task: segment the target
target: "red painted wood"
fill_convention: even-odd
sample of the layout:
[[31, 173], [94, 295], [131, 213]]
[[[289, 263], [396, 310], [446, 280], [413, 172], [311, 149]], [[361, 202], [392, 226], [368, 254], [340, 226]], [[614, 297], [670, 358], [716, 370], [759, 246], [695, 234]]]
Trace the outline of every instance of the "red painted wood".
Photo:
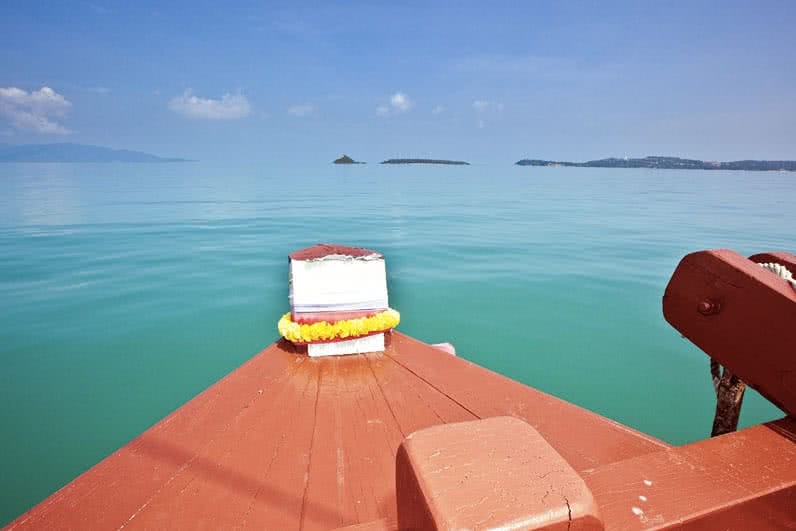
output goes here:
[[327, 529], [396, 518], [395, 491], [395, 458], [399, 444], [410, 432], [433, 425], [498, 415], [511, 415], [528, 419], [576, 469], [604, 464], [666, 448], [665, 444], [587, 411], [524, 386], [396, 332], [389, 335], [387, 353], [310, 359], [286, 341], [275, 343], [160, 422], [10, 524], [12, 529], [167, 528], [211, 529], [234, 527], [266, 529]]
[[606, 529], [671, 529], [716, 530], [737, 529], [741, 530], [794, 529], [796, 523], [796, 421], [785, 419], [698, 442], [606, 465], [582, 473], [598, 504]]
[[663, 310], [666, 320], [697, 346], [790, 415], [796, 414], [796, 293], [789, 284], [745, 257], [728, 250], [694, 252], [684, 257], [673, 274], [663, 298]]
[[593, 497], [583, 480], [541, 435], [526, 423], [513, 417], [496, 417], [482, 420], [436, 426], [413, 433], [401, 444], [397, 460], [397, 489], [398, 521], [400, 529], [437, 530], [468, 529], [493, 530], [519, 529], [530, 530], [602, 530], [603, 526]]
[[[344, 490], [343, 524], [350, 524], [370, 521], [394, 515], [394, 458], [396, 449], [403, 437], [384, 396], [374, 379], [367, 359], [364, 355], [339, 358], [337, 380], [340, 394], [341, 422], [338, 428], [341, 432], [341, 445], [334, 447], [340, 462], [336, 460], [334, 469], [336, 473], [342, 472], [342, 486]], [[313, 463], [313, 474], [316, 466], [320, 471], [330, 467], [330, 462], [318, 460]], [[326, 497], [326, 493], [318, 491], [317, 495], [322, 499]]]
[[796, 276], [796, 256], [790, 253], [778, 251], [780, 252], [771, 252], [761, 253], [751, 256], [749, 259], [756, 263], [778, 263], [788, 268], [792, 274]]
[[440, 343], [432, 344], [432, 346], [441, 350], [451, 355], [455, 356], [456, 354], [455, 346], [449, 342]]
[[363, 248], [346, 246], [335, 244], [322, 244], [320, 243], [313, 246], [293, 252], [288, 257], [293, 260], [309, 260], [316, 259], [331, 255], [342, 255], [356, 257], [368, 256], [372, 255], [383, 256], [380, 252]]
[[388, 356], [376, 354], [367, 354], [375, 379], [388, 402], [391, 411], [404, 437], [418, 430], [440, 424], [478, 419], [478, 417], [421, 379]]
[[392, 335], [392, 348], [385, 353], [421, 379], [480, 418], [508, 415], [523, 419], [538, 431], [576, 470], [580, 470], [666, 448], [666, 444], [656, 439], [589, 411], [490, 371], [461, 358], [448, 355], [410, 337], [394, 331]]
[[[206, 447], [181, 472], [176, 478], [153, 495], [146, 506], [131, 523], [142, 529], [193, 528], [198, 524], [208, 529], [229, 528], [238, 525], [274, 529], [289, 527], [300, 511], [312, 429], [311, 425], [317, 388], [317, 366], [306, 362], [291, 378], [272, 388], [255, 402], [237, 414], [231, 429], [213, 435]], [[272, 432], [262, 430], [260, 426], [270, 426], [282, 436], [274, 437]], [[297, 418], [306, 418], [311, 422], [292, 422]], [[177, 443], [162, 441], [177, 448]]]
[[331, 323], [343, 320], [349, 320], [363, 317], [367, 317], [386, 310], [385, 307], [380, 309], [375, 309], [355, 311], [314, 312], [292, 312], [291, 317], [293, 321], [302, 324], [307, 324], [319, 322], [327, 322]]
[[342, 527], [336, 529], [333, 531], [399, 531], [398, 525], [395, 521], [384, 518], [366, 523]]
[[211, 440], [210, 436], [233, 429], [237, 415], [263, 397], [258, 391], [277, 386], [291, 378], [307, 359], [289, 354], [272, 348], [251, 359], [219, 383], [209, 388], [33, 508], [8, 525], [8, 529], [115, 529], [124, 524], [145, 507], [153, 495], [180, 474], [184, 468]]

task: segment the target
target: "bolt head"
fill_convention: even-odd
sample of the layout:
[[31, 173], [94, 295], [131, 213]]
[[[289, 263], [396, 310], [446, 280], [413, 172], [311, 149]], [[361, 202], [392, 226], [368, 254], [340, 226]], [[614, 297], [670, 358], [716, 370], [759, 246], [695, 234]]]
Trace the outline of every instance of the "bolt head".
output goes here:
[[713, 315], [718, 314], [720, 310], [720, 306], [717, 302], [706, 299], [699, 302], [697, 308], [700, 314], [705, 315]]

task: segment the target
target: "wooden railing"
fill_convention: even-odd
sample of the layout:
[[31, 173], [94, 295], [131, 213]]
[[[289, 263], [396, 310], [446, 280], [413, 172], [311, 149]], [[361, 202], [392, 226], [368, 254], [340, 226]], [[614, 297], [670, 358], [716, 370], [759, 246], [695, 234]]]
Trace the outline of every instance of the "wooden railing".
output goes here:
[[[783, 419], [679, 447], [674, 447], [576, 472], [542, 436], [523, 421], [503, 417], [432, 427], [409, 435], [398, 450], [396, 477], [399, 529], [740, 529], [791, 529], [796, 527], [796, 421], [792, 417], [796, 412], [796, 289], [755, 262], [778, 262], [796, 272], [796, 257], [786, 253], [766, 253], [747, 258], [728, 250], [693, 252], [682, 259], [668, 284], [662, 301], [665, 319], [725, 369], [727, 385], [740, 380], [755, 389], [787, 413]], [[380, 521], [360, 529], [392, 529], [392, 525]], [[719, 374], [719, 388], [725, 378]]]

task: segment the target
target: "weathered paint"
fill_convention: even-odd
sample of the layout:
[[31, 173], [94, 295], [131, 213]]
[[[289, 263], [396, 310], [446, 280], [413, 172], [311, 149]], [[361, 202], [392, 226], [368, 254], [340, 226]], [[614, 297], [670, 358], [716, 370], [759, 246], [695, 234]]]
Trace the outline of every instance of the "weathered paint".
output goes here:
[[593, 496], [580, 476], [547, 442], [540, 434], [526, 423], [513, 417], [496, 417], [487, 419], [436, 426], [415, 432], [406, 438], [399, 449], [396, 465], [398, 520], [401, 530], [532, 530], [564, 531], [574, 529], [598, 531], [604, 529]]
[[456, 350], [454, 345], [448, 342], [444, 342], [442, 343], [438, 343], [432, 344], [432, 346], [441, 350], [451, 355], [456, 356]]
[[327, 529], [396, 519], [395, 482], [395, 458], [400, 443], [410, 433], [430, 426], [500, 415], [516, 416], [530, 422], [577, 471], [664, 449], [663, 443], [578, 407], [518, 383], [394, 331], [385, 353], [310, 359], [286, 342], [275, 343], [9, 525], [10, 529], [112, 529], [125, 528], [214, 529], [236, 527], [267, 529]]
[[[667, 287], [663, 299], [663, 312], [667, 321], [711, 357], [790, 415], [796, 415], [796, 293], [789, 284], [745, 257], [728, 250], [693, 252], [682, 259]], [[796, 256], [777, 253], [783, 262], [796, 263]], [[717, 309], [707, 314], [701, 310], [707, 301]]]
[[358, 257], [370, 256], [374, 255], [380, 257], [384, 256], [377, 251], [357, 247], [353, 247], [335, 244], [326, 244], [320, 243], [309, 247], [305, 248], [289, 254], [290, 260], [312, 260], [321, 258], [332, 255], [340, 255]]
[[796, 525], [796, 423], [791, 418], [778, 421], [686, 445], [625, 460], [581, 472], [596, 500], [606, 529], [649, 529], [740, 530], [793, 529]]
[[768, 252], [766, 253], [758, 253], [748, 258], [757, 264], [766, 263], [778, 263], [789, 269], [793, 275], [796, 275], [796, 257], [792, 254], [784, 252]]
[[[288, 342], [275, 343], [9, 525], [11, 529], [167, 528], [172, 529], [216, 529], [221, 528], [395, 530], [399, 516], [396, 506], [396, 458], [400, 471], [409, 460], [408, 445], [399, 446], [411, 434], [430, 427], [507, 415], [529, 423], [524, 436], [509, 437], [542, 461], [534, 470], [557, 469], [559, 476], [550, 490], [573, 487], [573, 497], [596, 501], [597, 508], [582, 511], [593, 518], [550, 521], [549, 528], [603, 525], [608, 529], [771, 529], [796, 527], [796, 421], [790, 418], [676, 448], [583, 409], [523, 385], [399, 333], [391, 333], [384, 353], [313, 359]], [[771, 274], [732, 251], [708, 251], [684, 257], [664, 295], [665, 318], [709, 354], [790, 414], [794, 412], [794, 290]], [[479, 437], [439, 428], [449, 435], [445, 447], [461, 446], [472, 459], [487, 459], [512, 450], [510, 443], [500, 444], [503, 427], [494, 425], [497, 434], [482, 433]], [[511, 473], [493, 475], [493, 492], [528, 494]], [[769, 252], [761, 261], [778, 261], [796, 270], [796, 256]], [[534, 500], [514, 505], [525, 513]], [[424, 497], [443, 494], [416, 488]], [[479, 468], [486, 478], [489, 467]]]

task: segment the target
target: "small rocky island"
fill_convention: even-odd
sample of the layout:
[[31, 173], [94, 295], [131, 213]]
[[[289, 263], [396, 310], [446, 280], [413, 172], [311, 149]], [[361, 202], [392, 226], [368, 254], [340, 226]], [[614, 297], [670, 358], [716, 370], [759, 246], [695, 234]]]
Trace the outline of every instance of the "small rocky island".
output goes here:
[[364, 162], [356, 161], [349, 156], [345, 154], [342, 155], [342, 156], [332, 162], [335, 164], [365, 164]]
[[380, 163], [383, 164], [427, 164], [450, 165], [470, 165], [470, 163], [465, 161], [459, 161], [439, 159], [430, 159], [409, 158], [405, 159], [388, 159]]
[[664, 156], [648, 156], [644, 158], [608, 158], [583, 162], [552, 161], [535, 159], [521, 159], [515, 165], [527, 166], [578, 167], [672, 169], [728, 170], [765, 171], [796, 171], [796, 161], [745, 160], [728, 162], [705, 161]]

